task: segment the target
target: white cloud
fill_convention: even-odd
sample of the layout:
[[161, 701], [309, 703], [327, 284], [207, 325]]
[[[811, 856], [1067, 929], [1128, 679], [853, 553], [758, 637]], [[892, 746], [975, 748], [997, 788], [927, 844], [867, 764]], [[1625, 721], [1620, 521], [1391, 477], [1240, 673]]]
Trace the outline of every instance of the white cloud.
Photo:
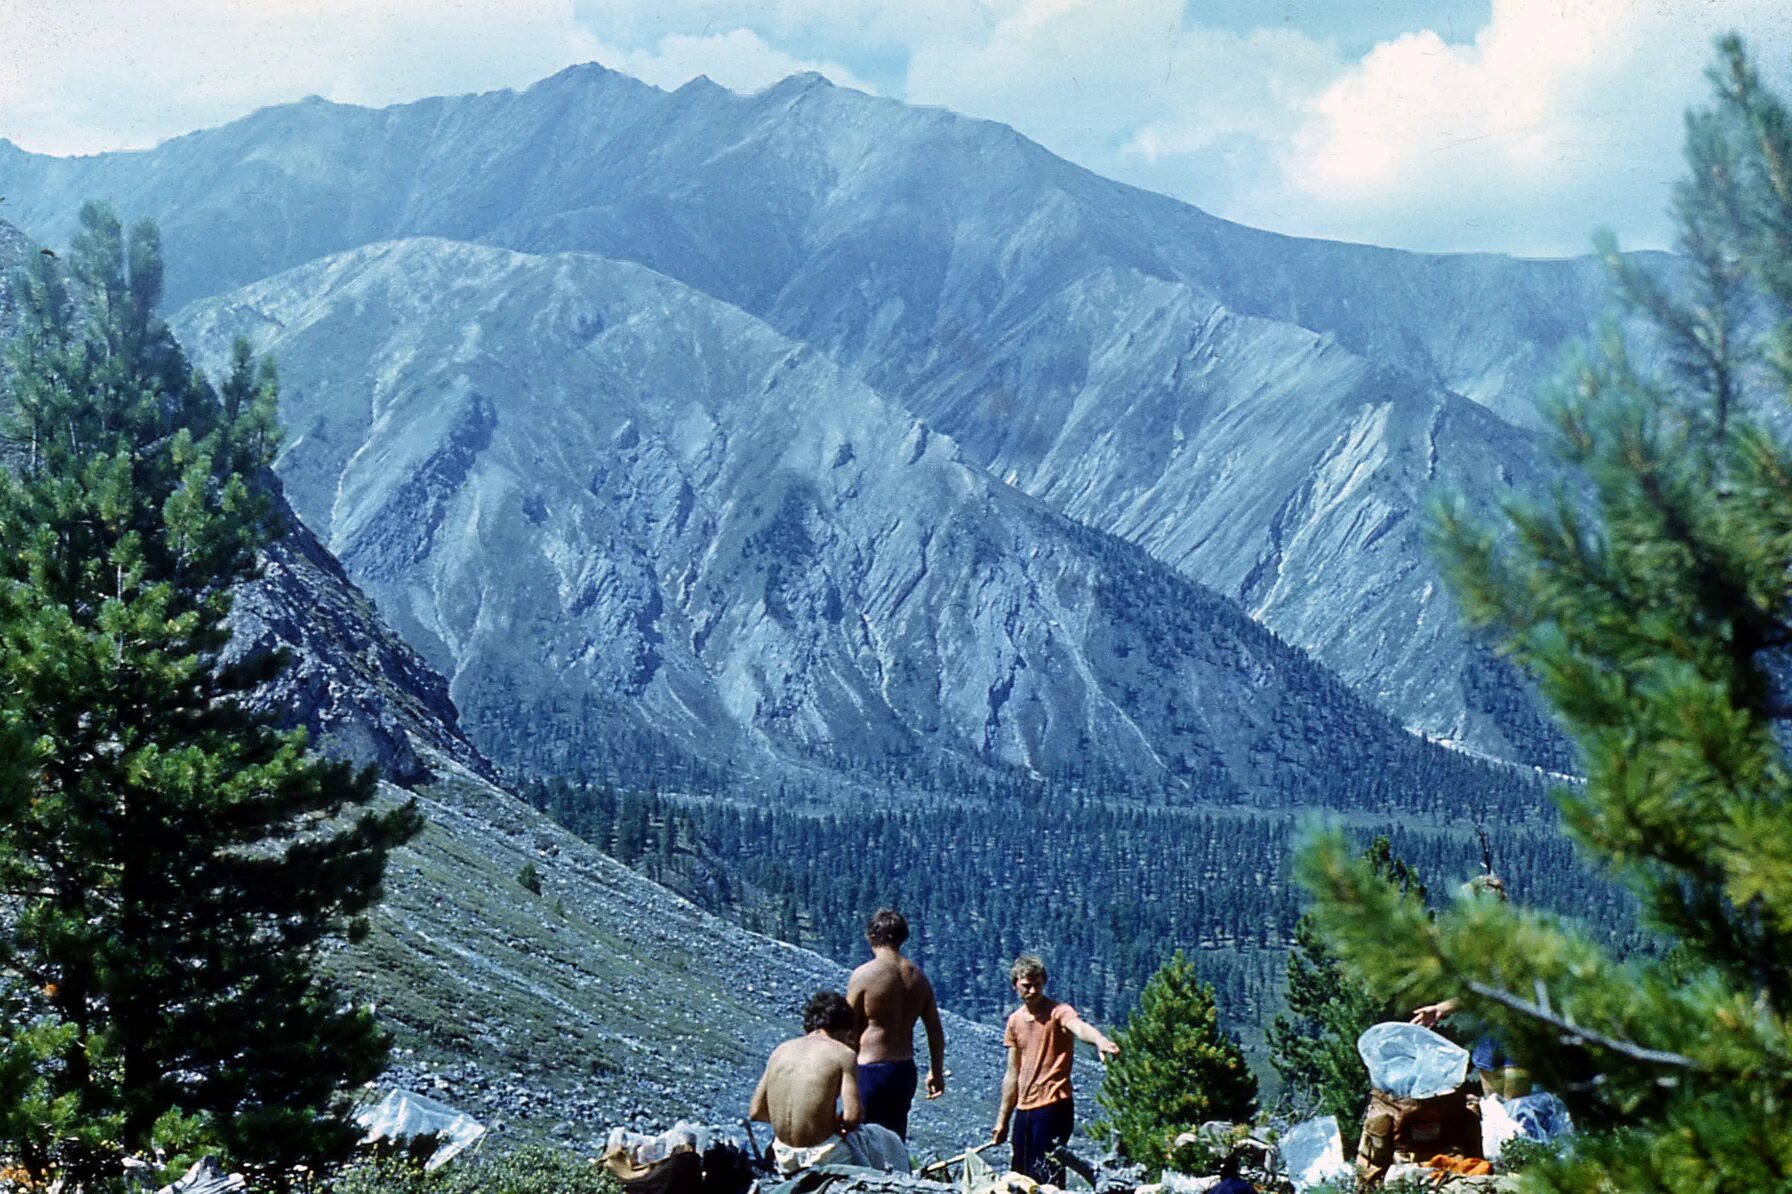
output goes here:
[[[259, 107], [316, 94], [331, 100], [379, 106], [428, 96], [525, 86], [572, 63], [595, 60], [659, 85], [676, 86], [701, 73], [737, 90], [756, 91], [790, 74], [815, 69], [840, 85], [871, 89], [845, 65], [824, 58], [809, 60], [775, 47], [752, 29], [736, 26], [703, 31], [731, 8], [739, 16], [744, 6], [691, 0], [681, 5], [603, 5], [616, 19], [596, 28], [567, 0], [146, 0], [0, 0], [0, 134], [28, 149], [63, 154], [149, 146], [170, 136], [234, 119]], [[649, 25], [668, 28], [643, 45], [602, 35]], [[782, 24], [797, 23], [794, 1]]]
[[907, 97], [1001, 120], [1097, 172], [1177, 195], [1232, 219], [1285, 231], [1422, 248], [1581, 252], [1595, 224], [1613, 225], [1635, 242], [1663, 243], [1667, 188], [1679, 171], [1680, 113], [1705, 99], [1712, 38], [1733, 26], [1751, 37], [1762, 63], [1786, 62], [1792, 49], [1792, 18], [1779, 0], [1494, 0], [1488, 25], [1457, 42], [1421, 28], [1376, 46], [1360, 60], [1346, 61], [1333, 44], [1284, 27], [1245, 34], [1188, 24], [1177, 0], [1033, 0], [1008, 6], [980, 38], [940, 39], [914, 48]]
[[1680, 113], [1708, 97], [1702, 70], [1711, 63], [1713, 36], [1733, 26], [1752, 34], [1762, 63], [1784, 62], [1789, 30], [1779, 0], [1703, 0], [1697, 3], [1620, 0], [1565, 5], [1495, 0], [1491, 21], [1470, 42], [1448, 43], [1432, 31], [1414, 32], [1377, 46], [1310, 101], [1298, 132], [1276, 147], [1280, 184], [1313, 232], [1436, 247], [1508, 247], [1541, 251], [1582, 251], [1594, 223], [1612, 224], [1647, 242], [1664, 239], [1667, 187], [1679, 173]]
[[235, 118], [259, 106], [316, 94], [338, 101], [380, 105], [432, 95], [525, 85], [572, 63], [592, 59], [599, 44], [573, 16], [571, 0], [506, 0], [501, 4], [456, 0], [58, 0], [0, 0], [0, 134], [30, 149], [61, 154], [145, 146], [172, 135]]
[[[1181, 0], [1134, 0], [1124, 5], [1092, 0], [1031, 0], [1014, 6], [982, 40], [943, 40], [916, 48], [910, 63], [907, 98], [1002, 120], [1056, 152], [1104, 174], [1224, 210], [1232, 195], [1274, 196], [1275, 148], [1290, 142], [1303, 124], [1305, 108], [1347, 65], [1332, 45], [1287, 28], [1244, 33], [1186, 24]], [[1272, 202], [1242, 219], [1274, 225], [1279, 214]]]
[[[706, 35], [719, 30], [750, 28], [778, 46], [839, 46], [843, 53], [873, 47], [899, 47], [905, 55], [911, 48], [938, 40], [982, 40], [1003, 17], [1025, 4], [1027, 0], [575, 0], [575, 11], [582, 22], [606, 42], [626, 46], [649, 46], [672, 34]], [[1123, 9], [1132, 0], [1125, 0], [1114, 7]]]
[[757, 92], [793, 74], [815, 71], [837, 84], [868, 91], [875, 90], [838, 62], [803, 60], [772, 47], [753, 31], [745, 28], [701, 36], [668, 33], [652, 49], [630, 50], [602, 49], [596, 58], [609, 67], [670, 90], [701, 74], [722, 85], [741, 92]]

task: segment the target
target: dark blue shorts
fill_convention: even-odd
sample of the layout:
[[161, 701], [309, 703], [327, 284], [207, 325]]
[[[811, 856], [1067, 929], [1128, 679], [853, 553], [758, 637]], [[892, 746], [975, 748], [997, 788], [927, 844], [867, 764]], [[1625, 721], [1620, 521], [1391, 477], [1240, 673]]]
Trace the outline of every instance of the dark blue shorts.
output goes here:
[[913, 1059], [898, 1061], [858, 1065], [858, 1084], [864, 1122], [875, 1123], [887, 1128], [906, 1140], [909, 1112], [918, 1084], [917, 1068]]
[[1011, 1170], [1025, 1175], [1042, 1184], [1051, 1184], [1062, 1188], [1066, 1178], [1063, 1164], [1052, 1159], [1052, 1154], [1067, 1144], [1074, 1125], [1073, 1099], [1066, 1098], [1042, 1107], [1015, 1112], [1010, 1135], [1012, 1146]]

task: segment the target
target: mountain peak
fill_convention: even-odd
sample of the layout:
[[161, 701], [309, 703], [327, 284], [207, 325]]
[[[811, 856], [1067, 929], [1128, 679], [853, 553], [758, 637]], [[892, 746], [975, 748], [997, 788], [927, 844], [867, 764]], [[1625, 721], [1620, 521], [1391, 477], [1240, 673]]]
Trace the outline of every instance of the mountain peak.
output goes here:
[[819, 89], [837, 90], [834, 84], [819, 72], [811, 70], [798, 73], [786, 77], [763, 91], [766, 96], [791, 97], [800, 96]]
[[673, 93], [679, 95], [714, 92], [725, 92], [729, 90], [705, 74], [700, 73], [679, 86]]
[[589, 60], [569, 65], [540, 81], [546, 83], [557, 79], [596, 78], [607, 76], [623, 77], [620, 73], [595, 60]]
[[657, 92], [661, 89], [593, 60], [569, 65], [549, 76], [521, 90], [526, 94], [577, 86], [622, 87], [645, 92]]

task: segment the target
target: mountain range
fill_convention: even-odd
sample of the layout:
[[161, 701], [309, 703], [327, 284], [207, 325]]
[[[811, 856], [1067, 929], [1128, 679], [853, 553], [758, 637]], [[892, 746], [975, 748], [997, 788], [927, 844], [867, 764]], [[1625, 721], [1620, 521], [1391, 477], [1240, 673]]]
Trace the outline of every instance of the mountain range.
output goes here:
[[238, 336], [283, 363], [289, 436], [278, 467], [295, 505], [412, 644], [449, 676], [473, 737], [507, 765], [536, 774], [565, 774], [598, 760], [641, 769], [644, 750], [695, 757], [733, 772], [779, 774], [810, 762], [848, 771], [898, 767], [922, 777], [943, 764], [1184, 790], [1184, 799], [1279, 806], [1388, 807], [1474, 765], [1417, 741], [1230, 603], [1121, 539], [1091, 531], [979, 467], [957, 446], [832, 362], [734, 307], [642, 267], [583, 254], [530, 255], [460, 242], [412, 238], [335, 255], [185, 310], [177, 327], [200, 361], [220, 361]]
[[[1064, 162], [1002, 126], [841, 90], [810, 74], [744, 97], [700, 79], [669, 93], [590, 65], [571, 69], [524, 91], [428, 100], [378, 111], [306, 100], [138, 152], [55, 160], [0, 143], [0, 184], [12, 216], [43, 237], [67, 228], [81, 199], [97, 195], [161, 222], [170, 252], [170, 298], [228, 303], [230, 293], [311, 261], [391, 239], [430, 237], [548, 256], [577, 251], [635, 264], [745, 313], [954, 445], [959, 458], [1086, 527], [1124, 540], [1235, 603], [1403, 725], [1500, 756], [1564, 766], [1563, 748], [1508, 669], [1465, 638], [1423, 547], [1424, 506], [1443, 490], [1488, 503], [1544, 474], [1534, 396], [1566, 344], [1589, 331], [1602, 306], [1595, 262], [1424, 255], [1282, 237], [1219, 220], [1185, 204], [1105, 180]], [[851, 716], [845, 693], [824, 722]], [[301, 513], [317, 514], [296, 485]]]

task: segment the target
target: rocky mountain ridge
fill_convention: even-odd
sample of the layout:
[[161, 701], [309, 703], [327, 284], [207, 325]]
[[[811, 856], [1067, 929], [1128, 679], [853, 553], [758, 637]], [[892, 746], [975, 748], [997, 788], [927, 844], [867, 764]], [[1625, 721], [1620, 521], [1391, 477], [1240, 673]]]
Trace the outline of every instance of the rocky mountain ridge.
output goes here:
[[1560, 751], [1509, 672], [1464, 639], [1422, 544], [1423, 507], [1444, 488], [1487, 502], [1545, 467], [1528, 432], [1538, 424], [1533, 395], [1566, 342], [1587, 332], [1602, 304], [1596, 263], [1414, 254], [1262, 234], [1074, 168], [1001, 126], [861, 95], [803, 75], [747, 97], [699, 80], [669, 94], [597, 67], [579, 67], [524, 90], [432, 100], [375, 111], [307, 100], [137, 153], [51, 160], [0, 146], [0, 185], [33, 228], [64, 228], [81, 198], [96, 193], [159, 219], [180, 267], [169, 275], [175, 297], [213, 295], [325, 254], [392, 237], [429, 235], [544, 253], [579, 249], [635, 262], [750, 312], [784, 335], [814, 348], [961, 445], [967, 458], [1088, 525], [1136, 541], [1167, 563], [1232, 598], [1406, 724], [1485, 750], [1561, 764]]
[[953, 443], [824, 358], [733, 307], [641, 267], [584, 254], [529, 255], [456, 242], [420, 239], [380, 244], [314, 262], [182, 313], [178, 330], [200, 361], [218, 361], [238, 335], [282, 362], [289, 439], [278, 466], [297, 507], [404, 634], [447, 674], [475, 737], [509, 765], [553, 775], [650, 744], [768, 781], [801, 765], [1001, 768], [1088, 783], [1160, 786], [1178, 801], [1416, 808], [1438, 787], [1494, 792], [1500, 777], [1411, 737], [1223, 600], [1117, 539], [1081, 527], [974, 466]]

